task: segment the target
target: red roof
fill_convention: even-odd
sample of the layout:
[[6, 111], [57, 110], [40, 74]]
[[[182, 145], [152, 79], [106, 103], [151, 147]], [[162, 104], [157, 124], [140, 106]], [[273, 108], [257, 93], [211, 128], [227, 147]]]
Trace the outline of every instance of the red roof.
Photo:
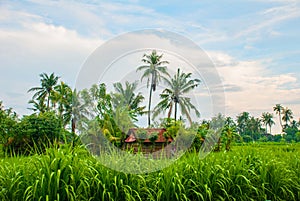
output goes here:
[[[156, 132], [158, 133], [158, 137], [156, 141], [154, 142], [158, 143], [171, 142], [173, 141], [172, 138], [170, 138], [166, 139], [163, 134], [167, 130], [163, 128], [146, 128], [142, 130], [147, 131], [147, 138], [143, 141], [147, 143], [148, 143], [152, 142], [148, 139], [152, 133]], [[137, 140], [136, 136], [138, 135], [136, 134], [138, 130], [140, 130], [142, 129], [136, 128], [130, 128], [127, 135], [128, 136], [125, 140], [125, 142], [129, 143], [131, 142], [135, 142]]]

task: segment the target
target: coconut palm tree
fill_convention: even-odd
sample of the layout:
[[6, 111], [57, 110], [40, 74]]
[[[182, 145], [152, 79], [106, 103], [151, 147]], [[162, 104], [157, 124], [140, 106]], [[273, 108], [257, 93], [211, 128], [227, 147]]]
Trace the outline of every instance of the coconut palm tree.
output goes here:
[[51, 98], [54, 103], [58, 105], [57, 107], [57, 111], [59, 118], [61, 118], [63, 125], [65, 125], [71, 120], [72, 106], [72, 101], [73, 96], [72, 94], [72, 90], [68, 85], [61, 81], [60, 84], [55, 86], [53, 91], [51, 95]]
[[144, 99], [144, 98], [141, 93], [135, 94], [135, 90], [137, 89], [138, 83], [139, 82], [129, 83], [127, 80], [124, 87], [121, 83], [114, 83], [113, 85], [117, 93], [113, 93], [112, 96], [112, 101], [115, 109], [121, 106], [125, 107], [129, 111], [130, 117], [134, 120], [136, 120], [137, 115], [141, 115], [145, 113], [144, 112], [145, 106], [140, 106], [140, 105]]
[[147, 78], [147, 87], [148, 89], [150, 84], [149, 98], [148, 109], [148, 126], [150, 126], [151, 101], [152, 97], [152, 92], [154, 92], [162, 76], [169, 76], [168, 72], [167, 71], [167, 67], [164, 65], [169, 63], [168, 61], [164, 61], [162, 60], [163, 54], [159, 55], [157, 54], [156, 50], [152, 50], [151, 54], [144, 54], [143, 56], [142, 63], [143, 61], [146, 65], [139, 66], [136, 71], [143, 71], [143, 74], [141, 78], [141, 82], [144, 78]]
[[169, 88], [164, 89], [160, 97], [162, 99], [157, 105], [154, 109], [154, 117], [158, 115], [159, 113], [168, 109], [168, 118], [170, 118], [172, 111], [174, 105], [174, 116], [175, 122], [177, 119], [177, 109], [178, 105], [180, 106], [182, 115], [186, 116], [192, 125], [192, 121], [190, 115], [190, 110], [192, 109], [194, 110], [197, 117], [200, 117], [200, 113], [195, 106], [191, 103], [191, 99], [183, 95], [188, 93], [192, 90], [199, 85], [200, 81], [199, 79], [191, 79], [191, 73], [187, 73], [181, 72], [179, 68], [178, 68], [177, 72], [171, 80], [165, 79], [166, 84]]
[[72, 92], [72, 108], [71, 121], [71, 125], [72, 133], [75, 133], [75, 131], [79, 124], [80, 129], [82, 129], [82, 124], [85, 120], [87, 122], [89, 114], [88, 107], [86, 101], [82, 99], [81, 92], [77, 92], [76, 89]]
[[282, 120], [285, 121], [284, 129], [286, 129], [288, 126], [288, 122], [291, 122], [293, 118], [293, 114], [292, 110], [286, 107], [286, 108], [283, 109], [283, 113]]
[[240, 114], [237, 117], [237, 127], [240, 135], [243, 135], [245, 133], [247, 126], [248, 123], [250, 119], [250, 114], [248, 112], [244, 112]]
[[30, 108], [27, 109], [34, 111], [34, 113], [38, 112], [39, 113], [44, 113], [46, 110], [46, 103], [45, 105], [44, 101], [41, 101], [31, 100], [27, 103], [34, 105]]
[[40, 78], [41, 86], [37, 87], [34, 87], [28, 90], [28, 92], [37, 92], [33, 95], [33, 99], [36, 99], [43, 102], [46, 100], [47, 100], [47, 110], [49, 110], [50, 106], [50, 102], [51, 94], [58, 81], [59, 77], [54, 75], [54, 73], [52, 73], [49, 77], [49, 75], [45, 73], [41, 73], [43, 74], [40, 74]]
[[273, 107], [273, 111], [277, 112], [275, 113], [279, 115], [279, 121], [282, 129], [283, 131], [283, 127], [281, 115], [283, 111], [284, 108], [283, 107], [281, 104], [277, 104]]
[[273, 124], [274, 126], [275, 122], [273, 120], [273, 114], [266, 112], [265, 111], [262, 115], [262, 121], [266, 127], [266, 133], [268, 133], [267, 131], [269, 130], [267, 129], [269, 125], [270, 131], [271, 134], [271, 128]]

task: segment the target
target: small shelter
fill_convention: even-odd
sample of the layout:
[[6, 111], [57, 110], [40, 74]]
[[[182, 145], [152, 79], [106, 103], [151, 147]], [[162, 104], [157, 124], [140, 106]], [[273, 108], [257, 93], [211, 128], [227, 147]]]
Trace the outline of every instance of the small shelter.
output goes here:
[[149, 153], [161, 150], [162, 149], [174, 140], [171, 137], [167, 138], [163, 135], [166, 131], [166, 129], [162, 128], [147, 128], [143, 129], [139, 128], [130, 128], [128, 132], [125, 141], [123, 149], [133, 149], [135, 153], [139, 151], [140, 151], [144, 153]]

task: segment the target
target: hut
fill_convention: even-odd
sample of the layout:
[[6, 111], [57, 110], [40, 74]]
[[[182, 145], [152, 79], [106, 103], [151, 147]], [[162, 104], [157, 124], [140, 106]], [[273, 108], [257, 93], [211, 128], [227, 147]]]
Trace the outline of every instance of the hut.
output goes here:
[[130, 128], [128, 132], [125, 140], [124, 147], [122, 148], [129, 150], [129, 149], [133, 149], [135, 153], [139, 151], [143, 153], [150, 153], [158, 151], [162, 149], [174, 140], [170, 137], [165, 137], [164, 134], [167, 130], [163, 128], [147, 128], [143, 129], [139, 128]]

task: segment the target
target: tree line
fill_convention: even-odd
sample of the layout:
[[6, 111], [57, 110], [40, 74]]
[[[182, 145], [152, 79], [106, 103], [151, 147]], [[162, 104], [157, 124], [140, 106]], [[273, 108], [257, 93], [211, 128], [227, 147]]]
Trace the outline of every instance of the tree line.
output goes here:
[[[195, 144], [201, 145], [210, 127], [211, 121], [215, 118], [221, 119], [225, 122], [222, 134], [222, 138], [218, 143], [219, 149], [222, 142], [229, 151], [231, 142], [236, 141], [250, 142], [259, 140], [264, 141], [274, 140], [299, 141], [299, 122], [293, 120], [293, 114], [290, 109], [279, 104], [273, 108], [280, 120], [282, 131], [286, 133], [285, 137], [277, 137], [270, 135], [272, 127], [275, 123], [273, 114], [267, 112], [262, 114], [261, 118], [252, 117], [247, 111], [238, 115], [235, 120], [230, 117], [225, 117], [220, 114], [211, 120], [204, 120], [197, 122], [192, 122], [191, 111], [200, 118], [200, 111], [191, 101], [187, 94], [196, 88], [202, 82], [198, 79], [193, 79], [191, 73], [185, 73], [179, 67], [172, 77], [168, 72], [167, 66], [169, 62], [163, 60], [163, 54], [159, 54], [154, 50], [148, 54], [144, 54], [141, 61], [145, 64], [138, 67], [136, 71], [144, 71], [140, 80], [147, 79], [147, 87], [149, 91], [148, 107], [142, 105], [145, 98], [142, 93], [137, 91], [139, 81], [121, 83], [117, 82], [113, 84], [114, 91], [108, 93], [105, 83], [95, 84], [88, 89], [84, 89], [80, 91], [74, 90], [59, 77], [53, 73], [49, 74], [45, 73], [40, 74], [40, 86], [30, 88], [27, 93], [34, 93], [30, 101], [32, 114], [21, 118], [11, 109], [5, 109], [0, 103], [0, 143], [6, 148], [11, 148], [23, 151], [38, 144], [42, 144], [46, 141], [52, 142], [64, 140], [71, 142], [77, 139], [79, 135], [90, 134], [101, 132], [112, 142], [123, 143], [129, 128], [134, 127], [140, 115], [148, 114], [148, 127], [154, 126], [167, 127], [171, 134], [178, 126], [178, 122], [183, 122], [185, 117], [193, 129], [198, 130], [195, 139]], [[151, 107], [153, 94], [161, 80], [166, 84], [166, 88], [159, 94], [160, 100], [155, 107]], [[166, 117], [157, 122], [150, 123], [160, 114], [166, 112]]]

